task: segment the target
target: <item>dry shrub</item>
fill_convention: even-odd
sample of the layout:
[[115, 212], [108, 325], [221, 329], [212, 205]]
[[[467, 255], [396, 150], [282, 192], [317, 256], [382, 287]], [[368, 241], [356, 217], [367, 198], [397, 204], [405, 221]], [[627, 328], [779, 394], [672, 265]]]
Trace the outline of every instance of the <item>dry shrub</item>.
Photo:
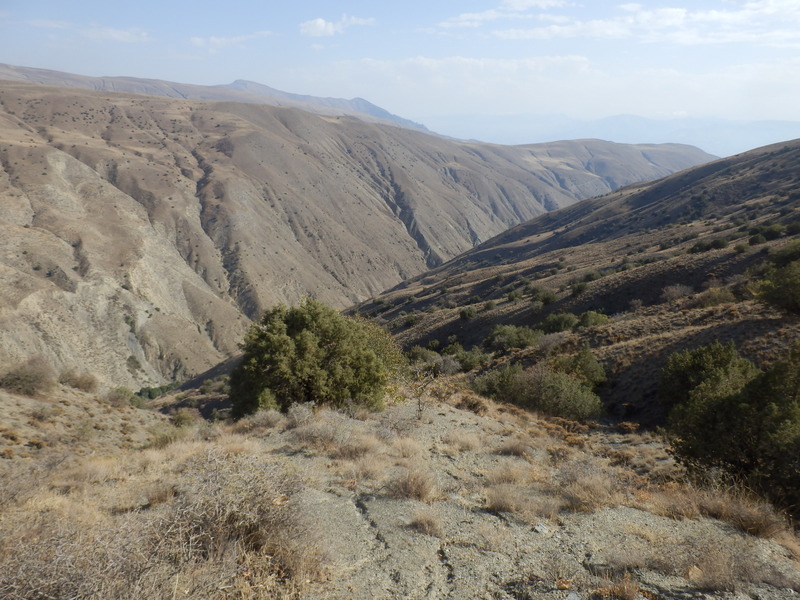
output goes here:
[[623, 577], [597, 590], [595, 594], [604, 600], [614, 599], [619, 600], [636, 600], [640, 592], [640, 586], [638, 582], [633, 580], [630, 573], [626, 573]]
[[423, 450], [421, 443], [415, 438], [403, 436], [405, 437], [399, 437], [394, 440], [392, 445], [401, 457], [406, 458], [412, 458], [421, 455]]
[[287, 411], [287, 429], [293, 429], [309, 423], [314, 420], [315, 416], [312, 403], [297, 403], [291, 405]]
[[662, 486], [650, 495], [644, 506], [653, 513], [677, 519], [694, 519], [704, 516], [724, 521], [749, 534], [767, 538], [774, 537], [787, 529], [787, 520], [770, 503], [733, 488], [724, 489], [717, 487], [708, 488], [696, 487], [692, 485], [671, 483]]
[[427, 502], [434, 500], [438, 492], [438, 487], [435, 476], [431, 471], [426, 468], [419, 466], [404, 469], [389, 485], [389, 491], [394, 497], [415, 499], [420, 501]]
[[383, 443], [374, 435], [370, 434], [364, 434], [352, 437], [332, 450], [331, 457], [345, 460], [355, 460], [377, 451]]
[[528, 498], [526, 491], [519, 486], [511, 484], [498, 484], [488, 487], [485, 491], [485, 507], [487, 511], [494, 513], [516, 513], [523, 512], [527, 504]]
[[189, 428], [178, 428], [171, 424], [162, 424], [150, 428], [149, 432], [149, 439], [146, 448], [161, 449], [187, 438], [189, 432]]
[[298, 443], [306, 447], [323, 451], [331, 451], [336, 445], [339, 432], [336, 426], [332, 423], [324, 421], [315, 420], [296, 427], [293, 431], [293, 439]]
[[448, 432], [443, 439], [444, 442], [453, 448], [459, 451], [474, 450], [479, 447], [481, 443], [480, 438], [476, 433], [459, 430]]
[[133, 399], [134, 399], [134, 395], [133, 391], [125, 387], [115, 387], [106, 393], [105, 398], [109, 405], [119, 408], [130, 406]]
[[603, 465], [594, 461], [582, 460], [569, 463], [561, 467], [556, 474], [552, 493], [561, 495], [566, 504], [567, 510], [591, 512], [599, 508], [616, 504], [618, 499], [614, 478]]
[[0, 387], [10, 392], [28, 396], [34, 396], [50, 389], [55, 385], [56, 379], [54, 370], [42, 357], [37, 355], [30, 358], [25, 362], [17, 366], [0, 377]]
[[438, 519], [432, 510], [428, 508], [424, 508], [415, 512], [409, 525], [413, 529], [421, 533], [434, 537], [441, 537], [442, 535], [441, 527]]
[[492, 484], [524, 484], [542, 481], [545, 475], [529, 464], [525, 463], [521, 464], [514, 462], [506, 462], [491, 471], [487, 478], [488, 482]]
[[507, 440], [496, 449], [497, 454], [508, 456], [515, 456], [527, 459], [530, 459], [533, 453], [531, 442], [529, 438], [516, 437], [511, 439]]
[[[247, 583], [263, 589], [277, 589], [279, 583], [288, 581], [290, 586], [320, 575], [325, 563], [320, 526], [303, 503], [303, 484], [279, 465], [246, 457], [226, 458], [217, 451], [209, 451], [184, 465], [185, 482], [169, 504], [156, 511], [133, 511], [110, 517], [78, 510], [82, 504], [57, 494], [35, 514], [16, 513], [4, 521], [4, 535], [0, 544], [0, 597], [39, 600], [43, 598], [99, 598], [117, 600], [132, 598], [173, 598], [179, 592], [182, 597], [218, 599], [229, 598], [228, 590], [243, 584], [241, 564], [249, 564]], [[170, 492], [153, 490], [148, 494], [152, 502], [168, 501]]]
[[662, 291], [661, 298], [662, 302], [671, 302], [684, 297], [690, 296], [694, 293], [694, 289], [690, 286], [683, 284], [675, 284], [664, 287]]
[[92, 374], [84, 372], [77, 372], [74, 368], [61, 374], [59, 378], [59, 383], [70, 386], [70, 387], [89, 393], [96, 391], [98, 386], [98, 379]]
[[255, 413], [242, 418], [235, 422], [232, 426], [233, 433], [257, 433], [276, 428], [285, 421], [285, 417], [276, 409], [260, 409]]
[[466, 391], [461, 393], [457, 403], [456, 404], [456, 408], [470, 411], [478, 415], [484, 415], [489, 409], [486, 399], [470, 391]]
[[346, 466], [342, 467], [340, 472], [345, 480], [345, 486], [352, 489], [367, 481], [377, 481], [385, 471], [386, 467], [385, 459], [380, 454], [369, 454], [360, 457], [350, 462], [346, 463]]

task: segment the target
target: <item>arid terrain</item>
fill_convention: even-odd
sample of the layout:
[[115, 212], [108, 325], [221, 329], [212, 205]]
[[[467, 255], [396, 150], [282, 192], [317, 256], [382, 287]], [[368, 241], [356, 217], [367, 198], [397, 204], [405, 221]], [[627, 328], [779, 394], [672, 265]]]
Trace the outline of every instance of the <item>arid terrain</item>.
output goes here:
[[[777, 512], [767, 504], [719, 483], [689, 484], [654, 434], [635, 432], [635, 426], [590, 428], [562, 420], [546, 419], [460, 391], [458, 380], [431, 387], [423, 397], [396, 400], [380, 413], [316, 411], [299, 404], [286, 414], [262, 412], [233, 424], [203, 422], [193, 409], [180, 409], [170, 419], [145, 408], [114, 406], [63, 386], [44, 399], [14, 399], [4, 395], [0, 497], [0, 593], [5, 598], [230, 598], [463, 598], [530, 599], [735, 597], [792, 598], [800, 589], [800, 543]], [[212, 383], [203, 395], [197, 390], [159, 399], [157, 405], [202, 403], [223, 388]], [[114, 439], [127, 439], [128, 449], [112, 449]], [[82, 421], [70, 415], [82, 408]], [[418, 396], [412, 388], [400, 396]], [[18, 418], [8, 419], [12, 405]]]
[[[777, 302], [765, 293], [779, 268], [800, 262], [800, 140], [715, 161], [697, 149], [678, 146], [627, 146], [592, 140], [512, 147], [453, 141], [344, 114], [313, 114], [294, 108], [81, 90], [6, 81], [0, 85], [0, 373], [0, 597], [9, 600], [175, 598], [222, 600], [425, 598], [516, 600], [787, 600], [800, 594], [800, 542], [793, 496], [793, 454], [780, 463], [784, 495], [778, 497], [724, 469], [682, 456], [661, 378], [668, 356], [717, 342], [733, 344], [753, 378], [783, 360], [800, 339], [799, 281], [784, 281], [791, 294]], [[236, 370], [229, 376], [251, 321], [277, 302], [295, 303], [307, 295], [383, 325], [407, 353], [408, 363], [393, 369], [381, 410], [369, 411], [348, 395], [338, 410], [294, 400], [283, 413], [267, 406], [276, 396], [251, 390], [256, 411], [236, 421]], [[361, 326], [399, 352], [385, 331], [329, 309], [328, 329], [370, 348], [383, 342], [343, 334]], [[800, 437], [786, 427], [773, 437], [790, 449]], [[303, 330], [308, 359], [327, 355]], [[751, 397], [730, 388], [741, 412]]]
[[292, 302], [309, 293], [341, 309], [416, 275], [531, 217], [635, 181], [655, 178], [712, 158], [687, 146], [628, 146], [596, 141], [565, 142], [525, 147], [506, 147], [450, 141], [408, 129], [366, 122], [355, 117], [317, 115], [296, 109], [227, 102], [206, 102], [81, 90], [7, 81], [0, 86], [0, 189], [2, 240], [1, 361], [15, 363], [38, 353], [60, 370], [79, 367], [93, 373], [107, 385], [150, 386], [200, 373], [233, 355], [249, 320], [276, 302]]

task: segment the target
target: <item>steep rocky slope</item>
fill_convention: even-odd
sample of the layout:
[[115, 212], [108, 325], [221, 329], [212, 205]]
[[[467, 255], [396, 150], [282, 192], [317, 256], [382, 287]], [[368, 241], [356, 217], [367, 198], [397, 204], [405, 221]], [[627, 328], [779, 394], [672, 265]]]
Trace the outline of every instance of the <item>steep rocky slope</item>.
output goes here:
[[354, 118], [318, 116], [293, 109], [232, 103], [210, 103], [84, 91], [5, 81], [0, 89], [0, 213], [2, 278], [0, 363], [9, 364], [39, 353], [58, 369], [81, 367], [108, 381], [133, 387], [202, 371], [234, 353], [249, 319], [277, 301], [294, 301], [308, 293], [341, 307], [370, 296], [462, 252], [517, 223], [549, 210], [636, 180], [652, 178], [710, 158], [695, 148], [675, 146], [627, 146], [591, 141], [514, 148], [451, 142], [405, 129], [371, 124]]

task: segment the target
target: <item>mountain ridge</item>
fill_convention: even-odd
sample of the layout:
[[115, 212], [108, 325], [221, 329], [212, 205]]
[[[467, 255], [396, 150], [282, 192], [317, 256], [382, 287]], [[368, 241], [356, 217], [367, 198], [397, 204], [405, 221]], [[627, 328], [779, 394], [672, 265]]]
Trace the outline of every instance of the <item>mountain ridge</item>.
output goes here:
[[259, 83], [243, 80], [237, 80], [229, 84], [207, 86], [154, 79], [119, 76], [94, 77], [43, 69], [24, 67], [0, 63], [0, 79], [23, 81], [39, 84], [74, 88], [169, 97], [190, 100], [229, 101], [292, 107], [322, 114], [358, 116], [366, 120], [380, 122], [422, 131], [428, 131], [425, 126], [395, 115], [361, 98], [349, 100], [337, 98], [324, 98], [286, 92]]

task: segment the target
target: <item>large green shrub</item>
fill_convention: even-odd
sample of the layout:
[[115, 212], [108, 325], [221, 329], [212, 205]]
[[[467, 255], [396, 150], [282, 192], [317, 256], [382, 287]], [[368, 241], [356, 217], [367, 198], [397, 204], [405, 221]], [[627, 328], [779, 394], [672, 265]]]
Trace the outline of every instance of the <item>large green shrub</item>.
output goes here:
[[[672, 381], [682, 376], [691, 384], [685, 397], [679, 400], [670, 413], [669, 426], [672, 450], [678, 459], [693, 469], [716, 467], [724, 470], [794, 512], [800, 511], [800, 345], [795, 346], [785, 359], [763, 372], [739, 357], [730, 346], [719, 346], [715, 349], [703, 348], [693, 351], [693, 360], [686, 360], [686, 354], [670, 365]], [[719, 359], [723, 354], [728, 360], [705, 369], [698, 368], [699, 358]]]
[[569, 375], [580, 382], [588, 388], [593, 389], [601, 383], [606, 380], [606, 374], [603, 367], [596, 358], [587, 345], [583, 345], [577, 353], [573, 355], [560, 355], [552, 357], [548, 362], [550, 367], [556, 371]]
[[241, 364], [231, 373], [230, 390], [233, 416], [238, 418], [262, 408], [278, 408], [285, 410], [294, 403], [308, 402], [338, 406], [356, 403], [372, 408], [380, 407], [390, 377], [403, 361], [402, 355], [389, 334], [373, 323], [362, 319], [344, 316], [315, 299], [306, 299], [298, 306], [290, 308], [280, 305], [264, 314], [259, 323], [250, 328], [243, 345], [244, 355]]
[[542, 321], [541, 326], [542, 330], [547, 333], [554, 333], [567, 330], [570, 330], [578, 324], [579, 318], [575, 315], [571, 313], [551, 313]]

